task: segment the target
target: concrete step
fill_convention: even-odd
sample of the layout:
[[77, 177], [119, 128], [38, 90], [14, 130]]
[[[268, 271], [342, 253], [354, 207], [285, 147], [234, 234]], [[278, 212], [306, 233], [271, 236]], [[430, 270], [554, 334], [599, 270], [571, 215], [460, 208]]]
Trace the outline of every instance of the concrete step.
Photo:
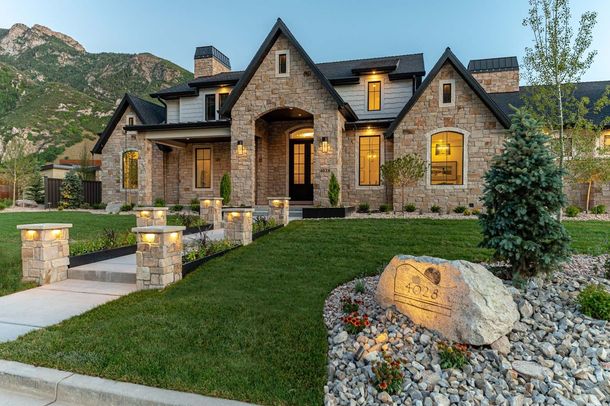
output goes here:
[[132, 284], [136, 284], [136, 265], [135, 254], [134, 254], [107, 260], [75, 267], [68, 268], [68, 279], [104, 282]]

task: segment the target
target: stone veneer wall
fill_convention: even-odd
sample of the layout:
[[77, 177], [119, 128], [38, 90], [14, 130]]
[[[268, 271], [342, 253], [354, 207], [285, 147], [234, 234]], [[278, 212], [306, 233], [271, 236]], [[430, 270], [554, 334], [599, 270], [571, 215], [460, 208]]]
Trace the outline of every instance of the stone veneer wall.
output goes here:
[[482, 86], [488, 93], [515, 92], [519, 91], [519, 70], [506, 70], [508, 71], [486, 72], [473, 72], [472, 75]]
[[370, 130], [360, 130], [356, 131], [352, 130], [347, 131], [343, 138], [343, 156], [342, 160], [343, 166], [342, 195], [343, 203], [346, 205], [356, 206], [360, 203], [369, 203], [371, 209], [377, 210], [380, 205], [392, 202], [392, 193], [391, 186], [386, 187], [383, 183], [379, 186], [359, 186], [359, 163], [358, 137], [361, 135], [365, 136], [370, 135], [379, 135], [383, 144], [383, 152], [381, 164], [385, 161], [393, 160], [394, 146], [392, 139], [385, 139], [384, 134], [384, 129], [372, 129]]
[[230, 69], [213, 57], [208, 57], [204, 58], [194, 59], [194, 76], [195, 78], [214, 75], [216, 74], [230, 71]]
[[[314, 203], [328, 205], [327, 190], [331, 172], [334, 172], [338, 179], [342, 180], [341, 155], [342, 134], [345, 121], [339, 112], [336, 103], [318, 79], [313, 74], [297, 50], [284, 36], [280, 35], [264, 59], [232, 109], [231, 171], [233, 190], [232, 202], [237, 205], [241, 204], [250, 205], [255, 203], [255, 174], [256, 170], [255, 157], [255, 121], [264, 114], [274, 109], [286, 107], [298, 107], [314, 115], [314, 147], [316, 151], [322, 136], [328, 136], [330, 152], [319, 156], [314, 161]], [[275, 50], [286, 50], [290, 51], [290, 77], [275, 77]], [[242, 140], [247, 153], [241, 156], [236, 156], [237, 140]]]
[[[429, 212], [432, 205], [439, 205], [446, 211], [460, 205], [465, 206], [472, 204], [476, 207], [481, 207], [480, 198], [482, 191], [484, 173], [488, 170], [492, 157], [501, 152], [506, 131], [491, 112], [448, 62], [442, 68], [394, 132], [394, 156], [400, 156], [409, 152], [414, 152], [426, 159], [429, 146], [428, 134], [455, 128], [469, 133], [468, 139], [467, 166], [465, 181], [467, 186], [432, 186], [427, 184], [427, 179], [419, 182], [417, 186], [405, 188], [405, 203], [412, 203], [425, 212]], [[454, 79], [456, 86], [456, 101], [454, 107], [439, 107], [439, 83], [440, 79]], [[401, 199], [397, 189], [394, 193], [394, 205], [397, 210]]]

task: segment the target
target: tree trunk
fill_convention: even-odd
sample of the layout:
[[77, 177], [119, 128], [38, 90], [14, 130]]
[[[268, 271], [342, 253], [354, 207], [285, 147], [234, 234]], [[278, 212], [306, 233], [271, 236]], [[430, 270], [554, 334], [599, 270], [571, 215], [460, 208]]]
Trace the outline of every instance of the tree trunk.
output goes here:
[[588, 183], [587, 197], [586, 200], [586, 213], [589, 213], [590, 201], [591, 192], [593, 181], [590, 180]]
[[[562, 172], [560, 176], [561, 180], [561, 184], [560, 191], [563, 195], [563, 179], [564, 157], [564, 120], [563, 111], [562, 94], [561, 83], [557, 80], [558, 95], [560, 124], [559, 129], [560, 157], [559, 155], [559, 168]], [[557, 214], [557, 219], [560, 223], [562, 220], [562, 208], [560, 208]]]
[[401, 188], [401, 206], [400, 210], [404, 212], [404, 197], [405, 187], [404, 184]]
[[13, 177], [13, 207], [16, 207], [16, 199], [17, 183], [17, 179], [16, 172], [14, 172]]

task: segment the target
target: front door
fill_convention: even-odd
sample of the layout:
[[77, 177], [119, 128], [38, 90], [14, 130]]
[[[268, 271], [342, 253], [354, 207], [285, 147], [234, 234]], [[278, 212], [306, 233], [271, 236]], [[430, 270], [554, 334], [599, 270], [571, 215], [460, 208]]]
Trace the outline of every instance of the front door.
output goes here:
[[312, 182], [313, 174], [313, 140], [309, 139], [296, 139], [290, 140], [289, 149], [289, 194], [292, 201], [313, 201], [313, 186]]

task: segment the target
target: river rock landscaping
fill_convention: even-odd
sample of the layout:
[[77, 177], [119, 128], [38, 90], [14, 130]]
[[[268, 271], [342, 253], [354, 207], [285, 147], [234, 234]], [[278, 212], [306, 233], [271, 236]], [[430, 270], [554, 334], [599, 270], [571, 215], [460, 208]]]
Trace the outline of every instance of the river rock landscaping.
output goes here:
[[[393, 308], [384, 309], [374, 300], [379, 275], [353, 281], [334, 289], [325, 303], [324, 318], [328, 331], [328, 381], [325, 387], [325, 405], [381, 405], [386, 404], [427, 405], [474, 404], [506, 405], [610, 405], [610, 322], [589, 318], [580, 312], [577, 300], [578, 293], [591, 283], [599, 283], [610, 290], [610, 280], [603, 278], [606, 256], [576, 255], [548, 280], [532, 279], [521, 290], [504, 281], [518, 306], [521, 319], [514, 324], [511, 333], [489, 346], [469, 346], [466, 353], [467, 361], [461, 368], [441, 368], [441, 350], [451, 345], [435, 332], [416, 325]], [[374, 384], [377, 377], [374, 372], [383, 356], [399, 361], [404, 378], [399, 393], [391, 394]], [[349, 334], [344, 327], [345, 312], [342, 305], [349, 299], [358, 303], [360, 315], [367, 314], [368, 325], [355, 334]], [[365, 283], [365, 292], [356, 293], [355, 285]]]

